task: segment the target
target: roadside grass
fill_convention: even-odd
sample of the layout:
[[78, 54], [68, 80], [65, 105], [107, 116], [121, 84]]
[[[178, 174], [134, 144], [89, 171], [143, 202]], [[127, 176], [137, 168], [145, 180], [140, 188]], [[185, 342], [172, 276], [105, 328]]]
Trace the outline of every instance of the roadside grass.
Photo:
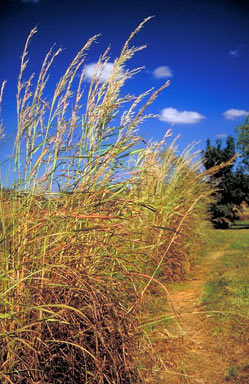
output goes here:
[[[7, 179], [1, 180], [0, 197], [0, 379], [2, 383], [31, 384], [35, 383], [74, 384], [113, 384], [164, 383], [168, 366], [174, 371], [174, 360], [167, 361], [168, 350], [177, 349], [169, 325], [170, 298], [165, 283], [182, 280], [191, 268], [194, 253], [198, 252], [206, 225], [206, 208], [212, 192], [206, 182], [208, 174], [203, 172], [191, 145], [180, 156], [176, 155], [175, 143], [168, 144], [169, 131], [160, 143], [145, 143], [138, 133], [139, 125], [152, 116], [145, 110], [170, 83], [165, 83], [158, 90], [151, 89], [137, 96], [124, 94], [123, 87], [126, 81], [134, 76], [140, 69], [130, 69], [125, 64], [145, 46], [130, 46], [131, 41], [150, 18], [146, 18], [131, 34], [115, 60], [109, 77], [102, 84], [101, 75], [109, 59], [109, 49], [105, 51], [97, 63], [91, 84], [84, 83], [86, 54], [97, 36], [89, 39], [65, 70], [52, 94], [47, 91], [50, 69], [61, 50], [49, 50], [41, 66], [40, 75], [28, 74], [28, 47], [37, 28], [32, 29], [25, 45], [17, 86], [17, 128], [13, 152], [9, 159]], [[0, 94], [2, 100], [4, 83]]]
[[249, 377], [249, 283], [249, 231], [244, 229], [238, 230], [231, 229], [222, 231], [216, 230], [215, 233], [220, 242], [222, 240], [225, 251], [223, 256], [217, 261], [205, 286], [204, 293], [202, 300], [206, 310], [210, 312], [209, 322], [210, 322], [213, 334], [217, 337], [217, 342], [224, 346], [223, 353], [230, 356], [231, 365], [227, 373], [226, 381], [233, 383], [248, 383]]

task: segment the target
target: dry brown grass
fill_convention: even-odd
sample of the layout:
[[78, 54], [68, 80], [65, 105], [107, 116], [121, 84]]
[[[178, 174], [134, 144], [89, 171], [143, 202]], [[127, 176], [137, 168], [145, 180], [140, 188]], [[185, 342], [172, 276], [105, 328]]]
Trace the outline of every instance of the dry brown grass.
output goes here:
[[[96, 37], [89, 40], [72, 61], [57, 85], [50, 102], [45, 95], [48, 71], [59, 52], [50, 50], [43, 63], [36, 84], [32, 86], [33, 77], [23, 81], [27, 64], [27, 49], [36, 30], [32, 31], [25, 46], [18, 83], [18, 124], [14, 154], [10, 162], [16, 177], [8, 192], [1, 188], [0, 289], [1, 304], [0, 323], [0, 375], [3, 383], [99, 383], [107, 384], [157, 382], [158, 373], [168, 365], [160, 358], [160, 348], [168, 349], [170, 345], [151, 329], [144, 331], [144, 322], [151, 323], [158, 313], [151, 315], [146, 303], [157, 299], [165, 302], [164, 313], [170, 308], [170, 297], [164, 284], [169, 281], [183, 278], [190, 266], [205, 224], [205, 212], [210, 193], [198, 163], [189, 148], [180, 156], [175, 155], [174, 144], [166, 149], [169, 132], [162, 141], [138, 147], [143, 142], [138, 133], [138, 125], [152, 115], [146, 115], [145, 110], [168, 84], [166, 83], [158, 90], [133, 97], [122, 95], [122, 87], [127, 79], [136, 74], [137, 70], [127, 70], [124, 65], [141, 47], [129, 47], [130, 40], [143, 26], [147, 19], [131, 34], [114, 63], [111, 75], [104, 83], [100, 82], [101, 71], [108, 60], [108, 51], [99, 59], [92, 82], [89, 87], [85, 110], [81, 106], [85, 54]], [[129, 105], [119, 118], [118, 110]], [[167, 323], [161, 330], [163, 335], [167, 335]], [[77, 78], [78, 82], [75, 92], [73, 86]]]

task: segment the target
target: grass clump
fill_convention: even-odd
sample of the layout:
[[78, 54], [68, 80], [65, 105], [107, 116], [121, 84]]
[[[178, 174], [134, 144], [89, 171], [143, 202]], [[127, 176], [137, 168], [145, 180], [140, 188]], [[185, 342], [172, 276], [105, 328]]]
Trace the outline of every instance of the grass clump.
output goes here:
[[[49, 71], [60, 50], [50, 50], [45, 58], [36, 82], [34, 74], [24, 80], [28, 62], [28, 47], [36, 29], [32, 30], [25, 45], [17, 88], [17, 117], [18, 123], [13, 154], [10, 158], [6, 184], [1, 186], [0, 197], [1, 233], [0, 244], [0, 375], [2, 383], [32, 383], [36, 382], [65, 383], [114, 384], [156, 381], [159, 370], [166, 369], [165, 363], [157, 356], [160, 334], [153, 328], [153, 334], [143, 332], [143, 324], [149, 314], [145, 304], [156, 297], [168, 305], [170, 297], [164, 283], [170, 280], [183, 278], [192, 261], [191, 254], [197, 246], [205, 221], [205, 212], [210, 193], [200, 168], [189, 148], [179, 157], [175, 153], [174, 144], [165, 150], [165, 141], [170, 133], [159, 143], [146, 144], [138, 134], [138, 126], [151, 115], [145, 115], [146, 109], [169, 83], [156, 90], [149, 90], [138, 96], [122, 95], [124, 82], [137, 73], [138, 69], [130, 70], [125, 67], [126, 62], [143, 47], [130, 47], [131, 38], [144, 26], [146, 19], [129, 37], [105, 82], [101, 81], [101, 75], [109, 59], [107, 49], [99, 60], [84, 100], [83, 85], [85, 73], [84, 65], [86, 53], [97, 36], [90, 39], [74, 58], [57, 84], [50, 99], [45, 93]], [[160, 343], [160, 350], [167, 351], [167, 345]], [[167, 321], [163, 330], [167, 336]]]

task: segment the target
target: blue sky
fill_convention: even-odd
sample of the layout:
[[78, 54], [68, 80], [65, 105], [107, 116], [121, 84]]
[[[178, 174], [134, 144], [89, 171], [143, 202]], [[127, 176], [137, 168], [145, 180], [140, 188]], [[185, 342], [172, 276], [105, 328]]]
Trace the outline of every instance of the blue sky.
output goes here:
[[[124, 1], [102, 0], [2, 0], [0, 7], [0, 82], [7, 80], [6, 89], [2, 106], [2, 114], [7, 134], [15, 129], [15, 101], [17, 77], [19, 72], [20, 58], [27, 35], [34, 26], [38, 25], [38, 32], [33, 39], [29, 50], [31, 70], [37, 72], [48, 49], [55, 43], [59, 47], [65, 48], [53, 67], [55, 74], [61, 75], [76, 53], [81, 48], [88, 38], [97, 33], [101, 33], [98, 43], [93, 46], [89, 53], [86, 82], [91, 76], [92, 70], [91, 64], [95, 62], [100, 54], [111, 44], [111, 63], [118, 54], [130, 32], [145, 18], [151, 15], [155, 15], [134, 40], [134, 44], [146, 44], [147, 48], [137, 54], [129, 64], [131, 68], [146, 66], [137, 76], [128, 82], [125, 91], [138, 94], [152, 87], [158, 87], [169, 78], [171, 84], [148, 110], [159, 115], [159, 119], [149, 120], [140, 128], [140, 132], [147, 140], [151, 139], [160, 140], [168, 128], [172, 127], [174, 137], [180, 133], [179, 146], [180, 150], [192, 142], [200, 142], [197, 148], [203, 148], [208, 137], [212, 140], [234, 133], [234, 128], [243, 122], [249, 110], [249, 6], [247, 0], [163, 0]], [[108, 66], [104, 72], [108, 75]]]

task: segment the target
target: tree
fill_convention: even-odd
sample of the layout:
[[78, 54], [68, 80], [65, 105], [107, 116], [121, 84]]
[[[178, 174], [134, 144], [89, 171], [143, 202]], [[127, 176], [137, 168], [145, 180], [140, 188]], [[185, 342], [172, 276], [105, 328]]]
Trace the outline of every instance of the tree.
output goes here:
[[236, 128], [237, 134], [237, 147], [240, 151], [242, 156], [242, 162], [247, 172], [249, 173], [249, 117], [248, 115], [244, 123]]
[[[215, 173], [211, 176], [209, 182], [216, 188], [216, 192], [213, 195], [215, 202], [211, 204], [209, 208], [211, 221], [216, 228], [228, 228], [230, 223], [238, 219], [238, 214], [241, 205], [244, 201], [249, 202], [249, 175], [245, 173], [242, 167], [237, 168], [234, 170], [235, 165], [233, 161], [229, 165], [222, 167]], [[226, 145], [223, 149], [221, 140], [217, 140], [215, 146], [212, 146], [208, 138], [205, 151], [202, 151], [202, 158], [204, 166], [207, 170], [227, 162], [235, 156], [236, 152], [236, 145], [233, 137], [229, 136], [226, 141]]]

